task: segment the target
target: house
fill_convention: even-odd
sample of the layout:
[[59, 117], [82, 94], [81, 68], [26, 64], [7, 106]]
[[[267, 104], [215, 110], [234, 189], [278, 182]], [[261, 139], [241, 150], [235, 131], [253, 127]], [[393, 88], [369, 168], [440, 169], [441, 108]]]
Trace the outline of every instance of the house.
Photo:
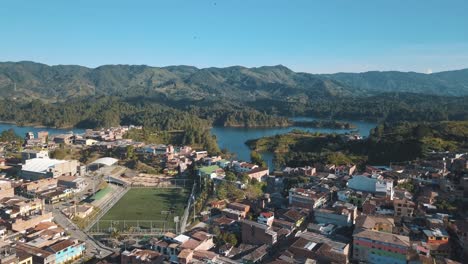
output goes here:
[[334, 240], [323, 235], [309, 232], [299, 233], [299, 239], [292, 244], [287, 250], [292, 253], [295, 260], [304, 262], [308, 259], [312, 259], [316, 260], [320, 263], [349, 263], [349, 257], [350, 245], [342, 241]]
[[352, 226], [357, 216], [357, 207], [349, 203], [345, 203], [337, 201], [333, 206], [325, 208], [318, 208], [313, 211], [315, 222], [322, 224], [331, 224], [342, 227], [343, 226]]
[[269, 170], [268, 168], [264, 168], [258, 167], [244, 173], [249, 177], [250, 180], [255, 179], [260, 182], [260, 181], [264, 181], [262, 180], [269, 175]]
[[240, 162], [234, 161], [232, 164], [235, 171], [241, 173], [245, 173], [257, 168], [259, 168], [259, 166], [257, 165], [245, 162]]
[[353, 234], [353, 259], [360, 262], [380, 264], [381, 263], [388, 263], [407, 264], [407, 256], [410, 246], [410, 242], [409, 237], [383, 232], [364, 229], [365, 230], [360, 229]]
[[317, 190], [298, 188], [291, 188], [289, 191], [289, 205], [294, 207], [298, 207], [312, 209], [320, 207], [324, 205], [328, 200], [329, 194], [323, 191]]
[[34, 246], [28, 245], [24, 243], [18, 243], [17, 242], [16, 247], [17, 252], [21, 252], [26, 254], [30, 254], [33, 258], [32, 263], [37, 264], [55, 264], [56, 262], [56, 256], [55, 254], [51, 252]]
[[13, 197], [15, 193], [14, 192], [14, 188], [11, 181], [4, 178], [2, 180], [0, 177], [0, 199], [2, 199], [8, 197]]
[[206, 166], [200, 167], [198, 172], [201, 177], [207, 177], [211, 179], [212, 179], [220, 175], [224, 175], [224, 170], [217, 165], [213, 165], [209, 166]]
[[25, 163], [26, 160], [38, 158], [43, 158], [47, 159], [49, 158], [49, 154], [48, 151], [46, 151], [42, 150], [40, 151], [28, 149], [21, 152], [21, 155], [22, 163]]
[[302, 211], [300, 211], [295, 209], [287, 209], [286, 211], [280, 210], [278, 211], [277, 216], [279, 219], [286, 220], [286, 221], [294, 223], [295, 226], [297, 227], [301, 226], [307, 216], [300, 212]]
[[257, 222], [261, 224], [267, 225], [268, 226], [272, 226], [274, 219], [274, 214], [271, 212], [261, 212], [257, 219]]
[[424, 237], [425, 235], [425, 239], [428, 244], [448, 244], [449, 242], [449, 236], [446, 230], [442, 228], [438, 228], [434, 229], [428, 230], [429, 229], [423, 230]]
[[70, 189], [57, 188], [55, 189], [54, 189], [38, 193], [39, 197], [40, 197], [45, 200], [46, 204], [54, 204], [60, 201], [63, 201], [72, 196], [72, 193]]
[[154, 264], [164, 263], [165, 258], [162, 254], [155, 251], [135, 248], [131, 251], [126, 251], [128, 250], [123, 251], [121, 255], [121, 264], [131, 264], [138, 263], [145, 264], [143, 263]]
[[85, 243], [77, 240], [70, 239], [66, 239], [58, 242], [46, 248], [46, 250], [55, 254], [56, 262], [57, 264], [66, 263], [76, 260], [82, 257], [85, 251]]
[[393, 218], [382, 216], [360, 215], [356, 218], [355, 225], [355, 230], [369, 230], [383, 232], [388, 233], [392, 233], [395, 226]]
[[58, 135], [54, 136], [53, 140], [56, 144], [60, 144], [69, 145], [73, 144], [74, 136], [73, 134], [60, 134], [62, 135]]
[[82, 204], [84, 205], [76, 205], [72, 207], [68, 207], [63, 210], [63, 212], [66, 216], [70, 218], [77, 217], [83, 219], [87, 217], [93, 212], [94, 208], [92, 205], [88, 205]]
[[48, 222], [52, 221], [53, 217], [52, 212], [44, 212], [42, 211], [37, 214], [32, 215], [25, 217], [12, 219], [12, 223], [9, 223], [10, 227], [10, 229], [16, 232], [24, 233], [27, 229], [33, 228], [40, 223], [44, 222]]
[[190, 235], [189, 239], [184, 241], [180, 246], [182, 250], [186, 249], [195, 250], [193, 251], [204, 250], [209, 250], [214, 247], [213, 235], [210, 234], [203, 231], [196, 231], [191, 234]]
[[61, 176], [57, 178], [57, 184], [60, 186], [67, 188], [78, 190], [82, 190], [85, 188], [86, 184], [86, 182], [84, 178], [74, 177], [76, 176]]
[[193, 256], [193, 250], [187, 249], [183, 249], [179, 254], [177, 257], [178, 258], [178, 262], [182, 264], [187, 264], [192, 262]]
[[56, 188], [58, 180], [55, 178], [44, 178], [46, 179], [35, 180], [37, 181], [27, 182], [23, 183], [19, 188], [18, 186], [18, 193], [26, 197], [30, 198], [35, 197], [38, 193]]
[[395, 214], [396, 217], [413, 217], [416, 206], [415, 203], [406, 198], [402, 198], [404, 199], [394, 199], [393, 202]]
[[32, 264], [33, 262], [32, 255], [27, 253], [23, 251], [17, 251], [14, 246], [8, 243], [2, 242], [0, 242], [0, 263], [15, 264]]
[[92, 146], [98, 143], [98, 141], [94, 139], [86, 138], [76, 138], [75, 140], [75, 144], [87, 146]]
[[334, 169], [334, 174], [338, 176], [352, 176], [356, 169], [356, 165], [342, 165], [340, 166], [336, 166]]
[[314, 176], [316, 173], [317, 172], [315, 167], [305, 166], [306, 167], [301, 167], [293, 168], [287, 167], [284, 169], [283, 170], [283, 176], [287, 177], [290, 176]]
[[245, 263], [261, 263], [262, 259], [268, 254], [268, 246], [266, 245], [262, 245], [246, 255], [242, 258], [242, 262]]
[[260, 224], [256, 222], [248, 220], [241, 220], [241, 232], [242, 242], [244, 243], [256, 245], [262, 245], [264, 244], [269, 245], [274, 245], [277, 241], [277, 233], [270, 227], [266, 225]]

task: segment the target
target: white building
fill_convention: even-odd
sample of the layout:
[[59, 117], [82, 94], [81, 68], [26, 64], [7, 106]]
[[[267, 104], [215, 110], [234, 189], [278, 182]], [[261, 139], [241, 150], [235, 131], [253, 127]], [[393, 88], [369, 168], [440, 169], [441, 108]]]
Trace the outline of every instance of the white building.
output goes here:
[[393, 200], [394, 191], [393, 186], [393, 180], [389, 179], [384, 179], [384, 177], [380, 175], [372, 175], [368, 176], [364, 175], [355, 175], [348, 181], [347, 186], [353, 190], [371, 193], [378, 194], [384, 194], [389, 197]]
[[78, 170], [79, 163], [75, 160], [69, 160], [71, 161], [45, 158], [35, 158], [33, 159], [26, 160], [24, 165], [22, 165], [21, 174], [21, 178], [28, 180], [36, 180], [46, 178], [56, 178], [60, 176], [72, 176], [76, 174]]

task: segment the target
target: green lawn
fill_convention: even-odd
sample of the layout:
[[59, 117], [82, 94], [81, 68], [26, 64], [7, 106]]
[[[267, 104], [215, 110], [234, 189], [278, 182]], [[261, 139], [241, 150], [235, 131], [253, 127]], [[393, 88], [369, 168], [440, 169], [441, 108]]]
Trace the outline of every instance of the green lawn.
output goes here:
[[112, 188], [109, 186], [107, 186], [103, 189], [99, 190], [96, 194], [91, 197], [92, 200], [96, 200], [96, 201], [101, 199], [107, 194], [112, 191]]
[[[178, 215], [181, 219], [188, 197], [188, 190], [181, 188], [154, 189], [148, 188], [132, 188], [103, 216], [99, 222], [100, 228], [111, 226], [110, 220], [114, 220], [111, 225], [123, 228], [135, 227], [148, 228], [160, 228], [164, 225], [167, 227], [174, 227], [173, 217]], [[166, 222], [156, 222], [151, 223], [150, 220], [156, 220]]]

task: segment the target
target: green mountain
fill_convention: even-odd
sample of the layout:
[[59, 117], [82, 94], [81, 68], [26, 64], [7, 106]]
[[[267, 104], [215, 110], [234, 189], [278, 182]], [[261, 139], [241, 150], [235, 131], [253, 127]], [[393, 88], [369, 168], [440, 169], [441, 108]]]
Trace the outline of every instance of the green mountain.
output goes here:
[[450, 96], [459, 96], [468, 94], [468, 69], [451, 71], [430, 74], [426, 74], [411, 72], [399, 72], [395, 71], [381, 72], [376, 71], [361, 73], [342, 73], [322, 75], [325, 79], [332, 79], [339, 82], [348, 87], [353, 88], [359, 88], [374, 94], [385, 92], [406, 92], [428, 94]]
[[389, 92], [405, 92], [451, 96], [459, 96], [468, 95], [468, 70], [464, 70], [427, 74], [395, 72], [342, 73], [319, 75], [294, 72], [283, 66], [267, 66], [255, 68], [247, 68], [238, 66], [223, 68], [211, 68], [199, 69], [195, 67], [186, 66], [153, 67], [142, 65], [107, 65], [93, 68], [71, 65], [50, 66], [32, 62], [0, 62], [0, 94], [14, 98], [39, 99], [50, 101], [63, 101], [73, 98], [94, 95], [113, 95], [126, 98], [139, 97], [153, 98], [157, 100], [194, 100], [211, 99], [217, 101], [221, 99], [233, 102], [247, 102], [278, 99], [284, 102], [305, 102], [322, 98], [366, 96]]

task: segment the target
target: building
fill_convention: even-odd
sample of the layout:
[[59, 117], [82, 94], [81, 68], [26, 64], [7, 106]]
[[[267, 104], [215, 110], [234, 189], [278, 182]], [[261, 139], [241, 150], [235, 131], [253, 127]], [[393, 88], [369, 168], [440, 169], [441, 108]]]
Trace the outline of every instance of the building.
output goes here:
[[33, 150], [29, 150], [29, 149], [22, 152], [21, 153], [22, 161], [24, 164], [26, 160], [38, 158], [42, 158], [47, 159], [49, 158], [49, 154], [48, 151], [40, 150], [42, 151]]
[[25, 254], [29, 254], [31, 255], [33, 260], [32, 261], [33, 264], [55, 264], [56, 262], [55, 254], [49, 251], [33, 246], [23, 243], [17, 243], [16, 245], [16, 249], [18, 252], [22, 252]]
[[8, 197], [13, 197], [14, 195], [14, 189], [12, 185], [12, 181], [8, 180], [4, 178], [0, 178], [0, 199], [2, 199]]
[[407, 264], [407, 256], [410, 245], [409, 237], [383, 232], [364, 229], [356, 232], [353, 235], [353, 260], [366, 263], [385, 264]]
[[329, 194], [321, 191], [309, 189], [295, 188], [291, 188], [289, 191], [289, 206], [311, 209], [317, 208], [323, 206], [328, 200]]
[[98, 141], [93, 139], [85, 138], [76, 138], [75, 140], [75, 144], [77, 144], [87, 146], [92, 146], [98, 143]]
[[36, 134], [38, 134], [38, 136], [37, 138], [39, 139], [44, 143], [46, 143], [48, 139], [49, 135], [48, 131], [40, 131]]
[[308, 232], [304, 232], [299, 235], [299, 239], [292, 244], [287, 250], [293, 254], [295, 260], [304, 263], [306, 259], [313, 259], [321, 263], [349, 263], [349, 258], [350, 244], [340, 241], [334, 240], [328, 237], [319, 234]]
[[423, 233], [425, 237], [425, 239], [428, 244], [448, 244], [449, 242], [449, 236], [446, 230], [444, 229], [438, 228], [434, 228], [436, 229], [427, 230], [429, 229], [423, 230]]
[[395, 226], [393, 218], [390, 217], [380, 216], [360, 215], [356, 218], [355, 225], [355, 230], [369, 230], [383, 232], [388, 233], [392, 233]]
[[71, 176], [75, 175], [77, 173], [79, 164], [78, 160], [69, 160], [71, 161], [45, 158], [36, 158], [27, 160], [21, 169], [21, 178], [27, 180], [37, 180], [47, 178], [55, 178], [66, 175]]
[[54, 136], [53, 140], [56, 144], [60, 144], [69, 145], [73, 144], [74, 136], [73, 134], [60, 134], [62, 135], [58, 135]]
[[357, 207], [352, 204], [339, 202], [336, 202], [332, 207], [326, 208], [318, 208], [313, 211], [315, 222], [322, 224], [331, 224], [342, 227], [343, 226], [352, 226], [357, 216]]
[[336, 166], [334, 169], [334, 174], [338, 176], [352, 176], [356, 169], [356, 165], [342, 165], [340, 166]]
[[9, 223], [10, 229], [16, 232], [22, 233], [26, 232], [27, 229], [33, 228], [40, 223], [45, 222], [51, 222], [53, 218], [52, 212], [45, 212], [41, 211], [40, 213], [33, 215], [20, 218], [16, 218], [11, 221], [11, 223]]
[[55, 263], [58, 264], [65, 263], [69, 263], [82, 257], [85, 251], [85, 242], [80, 242], [77, 240], [67, 239], [58, 242], [46, 248], [46, 250], [55, 254]]
[[46, 179], [42, 179], [35, 181], [22, 183], [17, 192], [23, 196], [30, 198], [35, 197], [38, 193], [49, 190], [54, 189], [57, 187], [57, 179], [53, 178], [44, 178]]
[[392, 201], [394, 193], [393, 186], [393, 180], [389, 179], [385, 179], [380, 175], [355, 175], [349, 180], [347, 184], [349, 188], [354, 190], [359, 191], [376, 194], [377, 195], [383, 195], [389, 197]]
[[7, 264], [33, 264], [33, 262], [32, 255], [25, 252], [16, 250], [15, 247], [5, 242], [0, 242], [0, 263], [2, 264], [6, 263]]
[[269, 169], [267, 168], [263, 168], [259, 167], [244, 173], [250, 178], [248, 179], [255, 179], [260, 182], [261, 181], [266, 177], [269, 175]]
[[86, 184], [86, 182], [84, 178], [81, 178], [73, 176], [61, 176], [57, 178], [58, 182], [57, 183], [58, 185], [64, 187], [78, 190], [82, 190], [85, 188]]
[[268, 226], [272, 226], [273, 224], [274, 218], [274, 214], [271, 212], [263, 212], [258, 216], [257, 221], [258, 223], [263, 224]]
[[260, 224], [256, 222], [248, 220], [241, 220], [241, 230], [242, 242], [247, 244], [262, 245], [264, 244], [269, 245], [274, 245], [277, 241], [277, 233], [270, 227], [266, 225]]
[[415, 203], [411, 201], [406, 198], [402, 199], [394, 199], [393, 202], [395, 214], [396, 217], [412, 217], [414, 216], [414, 212], [416, 207]]
[[121, 257], [121, 264], [145, 264], [143, 263], [154, 264], [163, 263], [163, 262], [165, 258], [162, 254], [152, 250], [138, 249], [136, 248], [135, 250], [129, 251], [126, 250], [122, 252]]
[[287, 167], [284, 169], [283, 170], [283, 176], [287, 176], [285, 177], [292, 176], [312, 176], [316, 175], [316, 168], [314, 167], [307, 166], [305, 167], [297, 167], [295, 168]]

